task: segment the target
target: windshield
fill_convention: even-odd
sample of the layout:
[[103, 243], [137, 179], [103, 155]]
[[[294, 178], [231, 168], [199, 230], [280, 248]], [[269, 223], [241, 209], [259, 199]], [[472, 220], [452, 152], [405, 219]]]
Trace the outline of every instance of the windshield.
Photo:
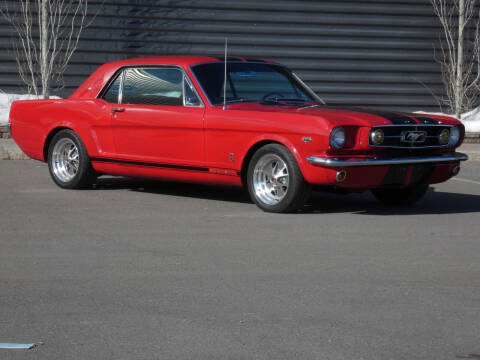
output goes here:
[[[318, 97], [286, 68], [282, 66], [278, 65], [263, 63], [241, 62], [233, 62], [227, 62], [226, 100], [230, 103], [235, 102], [262, 102], [266, 103], [289, 102], [299, 103], [322, 102]], [[192, 70], [212, 105], [218, 105], [223, 104], [224, 88], [224, 62], [217, 62], [215, 63], [206, 63], [193, 66]]]

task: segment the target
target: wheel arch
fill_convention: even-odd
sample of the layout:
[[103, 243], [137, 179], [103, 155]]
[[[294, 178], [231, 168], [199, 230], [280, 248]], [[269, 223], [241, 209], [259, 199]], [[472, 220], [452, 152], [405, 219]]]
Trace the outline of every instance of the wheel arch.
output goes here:
[[51, 142], [54, 136], [59, 132], [63, 130], [70, 130], [74, 132], [76, 131], [72, 128], [67, 126], [58, 126], [52, 129], [51, 129], [47, 136], [46, 136], [43, 147], [43, 152], [44, 162], [48, 161], [48, 150]]
[[241, 180], [243, 185], [246, 185], [246, 178], [250, 161], [253, 156], [258, 149], [268, 144], [278, 144], [283, 146], [289, 150], [292, 154], [296, 160], [300, 169], [300, 170], [304, 176], [303, 168], [304, 164], [301, 157], [296, 148], [291, 142], [286, 139], [282, 138], [282, 139], [275, 137], [270, 137], [266, 138], [258, 139], [251, 144], [242, 160], [242, 163], [240, 173]]

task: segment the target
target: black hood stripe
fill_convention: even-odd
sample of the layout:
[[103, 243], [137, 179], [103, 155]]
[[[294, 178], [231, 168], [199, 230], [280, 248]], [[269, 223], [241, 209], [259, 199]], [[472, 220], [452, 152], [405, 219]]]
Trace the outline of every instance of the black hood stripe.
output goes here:
[[369, 109], [358, 107], [331, 107], [327, 106], [327, 108], [333, 109], [350, 111], [373, 115], [379, 116], [384, 118], [388, 120], [395, 125], [408, 125], [413, 124], [417, 125], [428, 124], [438, 124], [439, 122], [433, 118], [430, 117], [423, 114], [419, 115], [420, 114], [403, 113], [391, 111], [385, 111], [381, 110]]
[[422, 124], [439, 124], [439, 121], [431, 117], [423, 115], [413, 114], [408, 114], [408, 115], [413, 117], [417, 120]]
[[404, 125], [413, 124], [417, 125], [419, 123], [407, 115], [401, 113], [397, 113], [389, 111], [376, 110], [372, 109], [368, 109], [357, 107], [327, 107], [333, 109], [350, 111], [379, 116], [389, 120], [392, 124], [397, 125]]

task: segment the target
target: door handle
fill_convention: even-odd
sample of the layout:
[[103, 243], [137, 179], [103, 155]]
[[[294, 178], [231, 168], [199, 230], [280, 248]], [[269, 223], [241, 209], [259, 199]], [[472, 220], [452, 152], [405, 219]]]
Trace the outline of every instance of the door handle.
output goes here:
[[112, 108], [111, 111], [112, 114], [119, 112], [124, 112], [125, 110], [125, 108]]

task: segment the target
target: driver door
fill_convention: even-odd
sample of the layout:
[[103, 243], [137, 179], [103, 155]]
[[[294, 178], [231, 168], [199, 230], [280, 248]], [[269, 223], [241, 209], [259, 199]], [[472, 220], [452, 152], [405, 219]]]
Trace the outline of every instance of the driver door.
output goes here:
[[180, 68], [164, 66], [150, 67], [135, 67], [124, 69], [120, 76], [119, 83], [121, 88], [117, 105], [112, 106], [111, 128], [118, 159], [143, 163], [201, 166], [205, 163], [204, 134], [204, 107], [187, 77]]

